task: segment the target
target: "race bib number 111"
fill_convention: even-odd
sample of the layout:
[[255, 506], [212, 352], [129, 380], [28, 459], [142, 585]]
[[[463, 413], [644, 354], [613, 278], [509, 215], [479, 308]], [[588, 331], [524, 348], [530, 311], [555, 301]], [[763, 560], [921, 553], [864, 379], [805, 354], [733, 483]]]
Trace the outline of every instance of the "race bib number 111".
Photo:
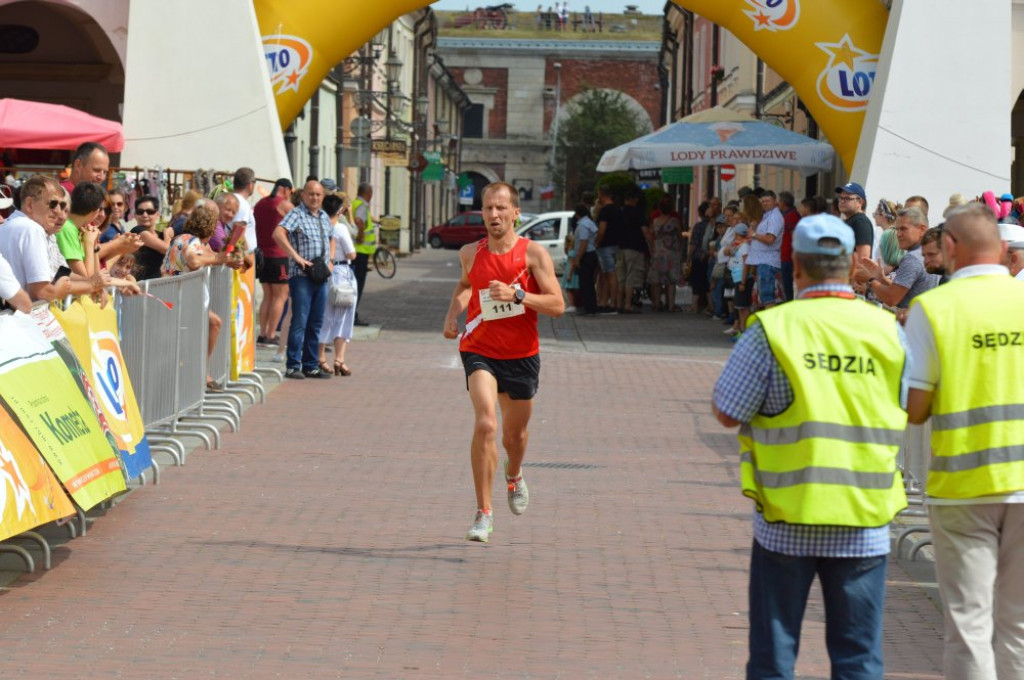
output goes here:
[[[484, 321], [489, 321], [517, 316], [525, 313], [525, 307], [522, 305], [516, 305], [513, 301], [504, 302], [492, 300], [488, 289], [482, 289], [478, 291], [481, 310], [481, 315]], [[519, 289], [520, 285], [514, 284], [513, 289]]]

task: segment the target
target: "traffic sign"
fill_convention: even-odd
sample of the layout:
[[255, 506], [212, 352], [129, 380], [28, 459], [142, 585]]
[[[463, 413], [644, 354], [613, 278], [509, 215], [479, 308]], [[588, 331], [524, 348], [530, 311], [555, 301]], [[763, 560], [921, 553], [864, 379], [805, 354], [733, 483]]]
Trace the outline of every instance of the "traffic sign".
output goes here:
[[720, 177], [721, 181], [725, 182], [729, 182], [734, 180], [736, 176], [736, 166], [729, 164], [731, 165], [724, 165], [720, 166]]

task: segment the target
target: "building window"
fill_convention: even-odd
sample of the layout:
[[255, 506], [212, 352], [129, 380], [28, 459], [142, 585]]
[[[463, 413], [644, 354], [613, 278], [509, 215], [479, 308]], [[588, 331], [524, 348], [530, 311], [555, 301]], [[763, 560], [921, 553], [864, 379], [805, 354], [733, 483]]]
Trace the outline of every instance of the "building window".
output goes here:
[[484, 108], [484, 104], [471, 104], [465, 111], [463, 115], [463, 138], [483, 138]]
[[25, 54], [34, 51], [39, 43], [39, 35], [36, 30], [28, 26], [12, 24], [0, 24], [0, 53], [9, 54]]

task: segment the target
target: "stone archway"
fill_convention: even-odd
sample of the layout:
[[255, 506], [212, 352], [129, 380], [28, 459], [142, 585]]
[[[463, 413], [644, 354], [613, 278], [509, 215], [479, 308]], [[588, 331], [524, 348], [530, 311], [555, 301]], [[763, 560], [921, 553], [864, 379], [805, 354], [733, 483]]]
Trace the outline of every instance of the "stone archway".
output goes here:
[[[84, 0], [81, 7], [62, 2], [33, 1], [0, 2], [0, 91], [6, 97], [66, 105], [109, 120], [121, 121], [125, 74], [122, 51], [111, 41], [111, 35], [117, 38], [118, 10], [123, 9], [123, 23], [127, 25], [127, 3]], [[20, 164], [65, 164], [67, 152], [55, 154], [43, 152], [18, 152]]]
[[481, 193], [484, 187], [491, 183], [502, 179], [496, 174], [492, 168], [479, 164], [465, 164], [462, 168], [463, 173], [467, 175], [473, 182], [474, 188], [474, 203], [470, 206], [460, 206], [461, 209], [474, 210], [481, 210], [482, 206]]
[[[648, 111], [642, 104], [628, 93], [621, 90], [610, 88], [593, 88], [597, 90], [618, 94], [629, 109], [635, 114], [642, 125], [646, 126], [646, 132], [650, 132], [654, 130], [656, 126], [652, 120]], [[579, 100], [585, 93], [581, 92], [568, 99], [560, 108], [558, 119], [559, 126], [564, 122], [569, 115], [571, 115], [574, 108], [573, 104]]]

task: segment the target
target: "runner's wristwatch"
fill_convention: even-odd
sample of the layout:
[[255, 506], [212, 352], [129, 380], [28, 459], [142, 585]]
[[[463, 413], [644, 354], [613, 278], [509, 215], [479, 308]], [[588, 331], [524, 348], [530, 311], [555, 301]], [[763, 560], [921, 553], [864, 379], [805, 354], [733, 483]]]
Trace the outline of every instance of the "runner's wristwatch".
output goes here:
[[516, 288], [514, 292], [514, 298], [513, 302], [517, 305], [521, 305], [525, 299], [526, 295], [526, 291], [520, 288]]

